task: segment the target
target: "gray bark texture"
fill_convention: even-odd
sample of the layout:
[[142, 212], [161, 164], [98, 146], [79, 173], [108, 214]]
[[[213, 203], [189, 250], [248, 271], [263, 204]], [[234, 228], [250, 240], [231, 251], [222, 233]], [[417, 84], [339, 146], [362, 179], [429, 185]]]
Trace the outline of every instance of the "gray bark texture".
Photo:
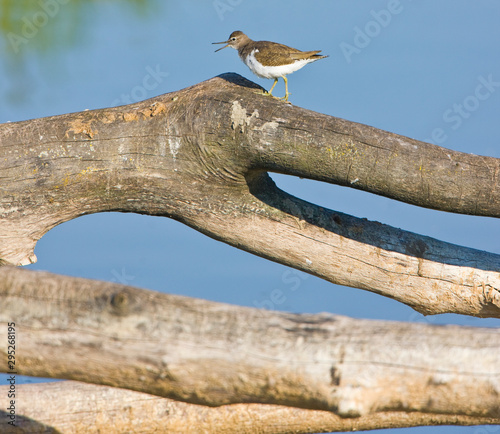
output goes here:
[[[494, 419], [483, 417], [457, 416], [414, 412], [381, 412], [355, 418], [343, 418], [331, 412], [261, 404], [237, 404], [212, 407], [189, 404], [133, 391], [70, 381], [46, 384], [21, 385], [18, 390], [23, 397], [21, 411], [16, 428], [3, 423], [8, 414], [0, 410], [0, 425], [4, 434], [31, 434], [35, 433], [58, 434], [121, 434], [125, 433], [144, 434], [168, 433], [173, 434], [201, 433], [208, 434], [275, 434], [337, 432], [369, 430], [374, 427], [383, 428], [409, 427], [427, 425], [471, 425], [496, 423]], [[7, 386], [0, 386], [0, 395], [7, 391]]]
[[[234, 74], [225, 74], [185, 89], [127, 106], [89, 111], [0, 125], [0, 285], [0, 328], [14, 322], [17, 330], [16, 365], [18, 374], [75, 380], [98, 385], [70, 382], [47, 386], [18, 386], [23, 395], [22, 421], [28, 432], [88, 432], [91, 417], [104, 426], [123, 426], [131, 432], [181, 432], [188, 422], [193, 432], [324, 432], [442, 424], [500, 424], [500, 334], [494, 329], [356, 320], [328, 314], [302, 315], [264, 311], [151, 292], [114, 284], [16, 269], [10, 266], [35, 262], [35, 243], [54, 226], [86, 214], [113, 211], [171, 217], [209, 236], [233, 246], [339, 284], [364, 289], [398, 300], [425, 314], [451, 313], [500, 318], [500, 255], [459, 246], [313, 205], [278, 189], [267, 172], [275, 172], [347, 186], [424, 207], [450, 212], [500, 217], [500, 159], [465, 154], [337, 118], [309, 111], [263, 95], [260, 87]], [[162, 425], [142, 420], [133, 408], [156, 414]], [[8, 357], [7, 339], [0, 340], [0, 358]], [[1, 409], [0, 420], [9, 415]]]
[[109, 211], [133, 212], [174, 218], [214, 238], [274, 261], [293, 267], [335, 283], [369, 290], [400, 301], [425, 314], [451, 313], [500, 318], [500, 256], [454, 245], [322, 208], [293, 197], [278, 189], [266, 172], [271, 171], [354, 187], [417, 205], [446, 211], [500, 217], [500, 163], [498, 159], [461, 153], [293, 106], [263, 95], [258, 86], [234, 74], [226, 74], [188, 88], [131, 105], [0, 125], [0, 165], [2, 174], [0, 196], [0, 259], [15, 266], [36, 261], [33, 251], [37, 240], [56, 225], [85, 214]]
[[[259, 408], [263, 408], [263, 428], [275, 412], [276, 424], [256, 432], [318, 432], [320, 424], [325, 431], [434, 424], [500, 424], [500, 334], [495, 329], [359, 320], [328, 314], [309, 315], [266, 311], [147, 291], [117, 284], [2, 267], [0, 271], [0, 326], [6, 328], [9, 322], [16, 321], [16, 369], [19, 374], [75, 380], [133, 390], [193, 404], [192, 408], [146, 397], [145, 408], [172, 407], [175, 411], [164, 416], [163, 422], [178, 423], [180, 409], [195, 419], [213, 415], [222, 427], [224, 414], [236, 412], [227, 422], [234, 432], [243, 432], [237, 426], [253, 426]], [[142, 400], [141, 395], [75, 386], [24, 386], [29, 393], [18, 393], [23, 416], [45, 423], [55, 414], [68, 419], [72, 401], [87, 400], [94, 412], [102, 411], [100, 402], [108, 400], [115, 416], [117, 401], [123, 398], [122, 408], [131, 408], [130, 400]], [[0, 359], [7, 360], [6, 339], [0, 341]], [[138, 412], [130, 410], [119, 416], [130, 423]], [[81, 409], [87, 420], [90, 416], [79, 403], [72, 410]], [[71, 388], [75, 388], [75, 397], [66, 404]], [[211, 411], [201, 406], [228, 406]], [[230, 406], [250, 403], [270, 406]], [[213, 426], [208, 432], [226, 432]], [[300, 423], [297, 410], [300, 415], [309, 417]], [[42, 405], [44, 416], [39, 420]]]

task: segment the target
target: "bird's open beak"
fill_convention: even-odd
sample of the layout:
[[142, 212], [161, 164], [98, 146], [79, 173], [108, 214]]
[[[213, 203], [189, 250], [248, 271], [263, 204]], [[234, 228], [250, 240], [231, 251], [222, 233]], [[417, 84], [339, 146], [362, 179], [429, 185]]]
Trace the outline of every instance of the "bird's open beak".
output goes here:
[[215, 52], [217, 52], [229, 46], [229, 40], [227, 41], [219, 42], [215, 42], [211, 44], [228, 44], [216, 50]]

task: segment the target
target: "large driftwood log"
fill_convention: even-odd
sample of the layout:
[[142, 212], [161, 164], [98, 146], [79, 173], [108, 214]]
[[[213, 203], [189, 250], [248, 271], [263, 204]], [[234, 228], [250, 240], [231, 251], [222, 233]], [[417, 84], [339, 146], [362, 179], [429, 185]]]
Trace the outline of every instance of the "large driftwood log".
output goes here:
[[[251, 404], [235, 404], [214, 408], [185, 403], [122, 389], [91, 385], [72, 381], [18, 386], [19, 395], [23, 397], [18, 409], [17, 426], [13, 427], [5, 423], [8, 419], [8, 414], [0, 409], [0, 425], [4, 434], [31, 434], [35, 433], [58, 434], [119, 434], [126, 433], [155, 434], [160, 433], [179, 434], [194, 433], [217, 434], [274, 434], [339, 432], [427, 425], [456, 425], [493, 424], [500, 421], [493, 418], [429, 414], [414, 412], [382, 412], [356, 418], [342, 418], [328, 411], [308, 410], [273, 405]], [[8, 389], [4, 385], [0, 390], [0, 396], [6, 396]]]
[[471, 315], [500, 317], [500, 256], [457, 246], [321, 208], [288, 195], [277, 188], [266, 173], [272, 171], [354, 187], [417, 205], [453, 212], [500, 217], [500, 160], [457, 152], [340, 119], [291, 106], [256, 92], [258, 86], [234, 74], [225, 74], [189, 88], [132, 105], [0, 125], [0, 260], [17, 265], [36, 261], [33, 252], [37, 240], [56, 225], [85, 214], [107, 211], [131, 212], [172, 217], [212, 237], [253, 253], [321, 277], [334, 283], [366, 289], [401, 301], [426, 314], [451, 312]]
[[[305, 315], [265, 311], [146, 291], [117, 284], [2, 267], [0, 271], [0, 326], [6, 328], [7, 323], [15, 322], [18, 345], [16, 349], [16, 369], [19, 374], [69, 379], [135, 390], [190, 403], [217, 406], [238, 403], [261, 403], [332, 412], [342, 417], [357, 418], [381, 413], [416, 412], [430, 416], [439, 415], [438, 422], [466, 420], [470, 423], [500, 422], [500, 333], [494, 329], [358, 320], [327, 314]], [[0, 360], [6, 357], [6, 340], [0, 340]]]

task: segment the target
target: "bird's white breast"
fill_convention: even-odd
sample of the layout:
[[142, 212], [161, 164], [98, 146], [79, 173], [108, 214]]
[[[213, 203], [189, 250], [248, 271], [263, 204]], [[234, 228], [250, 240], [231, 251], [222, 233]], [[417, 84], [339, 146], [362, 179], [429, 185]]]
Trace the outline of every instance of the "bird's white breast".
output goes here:
[[249, 68], [253, 73], [262, 78], [276, 78], [285, 76], [296, 71], [314, 60], [308, 59], [298, 60], [290, 64], [277, 66], [265, 66], [258, 62], [254, 54], [259, 50], [255, 49], [248, 55], [242, 59], [243, 61]]

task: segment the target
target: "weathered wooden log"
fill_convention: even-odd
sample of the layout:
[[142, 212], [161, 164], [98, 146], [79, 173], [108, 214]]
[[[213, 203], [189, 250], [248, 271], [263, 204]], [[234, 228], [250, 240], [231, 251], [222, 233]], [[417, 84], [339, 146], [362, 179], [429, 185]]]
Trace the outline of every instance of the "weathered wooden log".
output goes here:
[[500, 217], [499, 159], [460, 153], [362, 125], [295, 107], [256, 92], [258, 86], [234, 74], [225, 74], [189, 88], [131, 105], [0, 125], [0, 258], [3, 263], [24, 264], [35, 261], [33, 250], [37, 240], [56, 225], [85, 214], [108, 211], [133, 212], [174, 218], [212, 237], [271, 260], [282, 263], [339, 284], [366, 289], [398, 300], [425, 314], [453, 312], [470, 315], [500, 317], [500, 256], [457, 246], [322, 208], [295, 198], [278, 189], [266, 173], [272, 171], [354, 187], [417, 205], [453, 212]]
[[[134, 390], [191, 403], [216, 406], [238, 403], [261, 403], [332, 412], [342, 417], [358, 417], [385, 412], [414, 412], [500, 420], [500, 333], [495, 329], [360, 320], [327, 314], [312, 315], [265, 311], [146, 291], [117, 284], [2, 267], [0, 271], [0, 328], [14, 321], [17, 337], [15, 368], [19, 374], [76, 380]], [[0, 359], [6, 360], [8, 342], [0, 339]], [[0, 365], [0, 371], [7, 372], [7, 364]]]
[[[9, 413], [0, 409], [0, 426], [3, 434], [31, 434], [35, 433], [58, 434], [120, 434], [127, 432], [146, 434], [168, 433], [173, 434], [199, 433], [212, 434], [273, 434], [338, 432], [429, 425], [459, 425], [494, 424], [500, 421], [492, 418], [448, 415], [432, 415], [415, 412], [383, 412], [356, 418], [343, 418], [328, 411], [308, 410], [273, 405], [253, 404], [236, 404], [213, 408], [179, 402], [168, 399], [122, 389], [91, 385], [72, 381], [24, 385], [18, 386], [19, 396], [15, 427], [8, 425]], [[7, 386], [1, 386], [0, 396], [6, 396]]]

